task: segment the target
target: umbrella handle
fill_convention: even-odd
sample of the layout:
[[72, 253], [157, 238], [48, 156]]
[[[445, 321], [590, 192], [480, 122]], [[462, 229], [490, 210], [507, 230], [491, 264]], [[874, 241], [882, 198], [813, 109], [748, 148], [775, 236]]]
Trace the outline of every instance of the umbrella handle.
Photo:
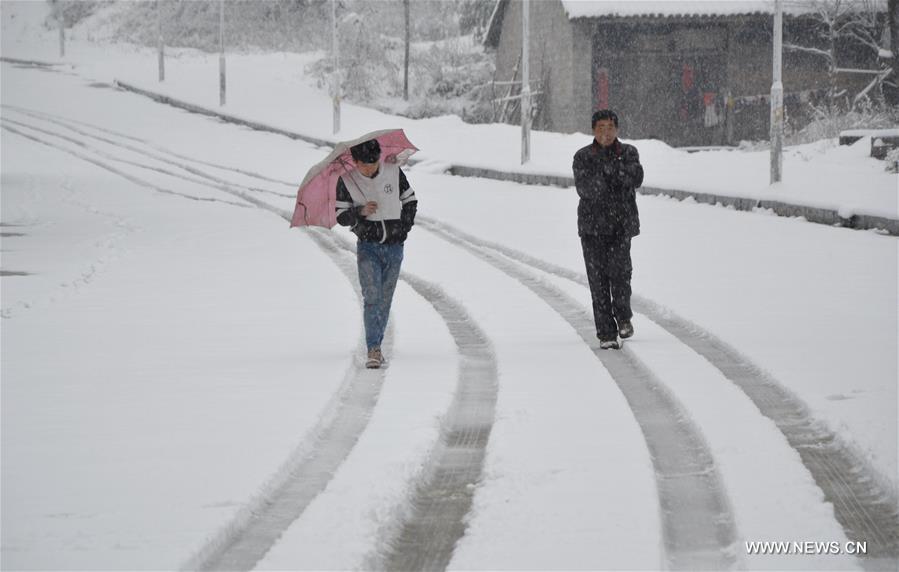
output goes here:
[[305, 204], [301, 201], [297, 200], [297, 206], [299, 206], [303, 208], [303, 219], [306, 226], [310, 225], [309, 224], [308, 217], [308, 209]]

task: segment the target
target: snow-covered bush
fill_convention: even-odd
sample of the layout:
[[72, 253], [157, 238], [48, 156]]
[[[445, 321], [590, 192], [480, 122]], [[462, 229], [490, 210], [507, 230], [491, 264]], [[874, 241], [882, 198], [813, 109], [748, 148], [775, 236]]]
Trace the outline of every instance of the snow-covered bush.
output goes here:
[[[487, 54], [474, 34], [487, 23], [482, 16], [494, 7], [491, 0], [413, 0], [410, 5], [410, 26], [409, 99], [404, 101], [405, 23], [401, 0], [386, 0], [378, 2], [357, 0], [347, 5], [355, 9], [355, 25], [360, 32], [351, 38], [352, 31], [341, 24], [341, 67], [345, 69], [343, 87], [345, 98], [390, 112], [415, 118], [454, 114], [468, 121], [491, 121], [493, 112], [489, 91], [481, 88], [491, 81], [495, 67], [492, 56]], [[461, 37], [460, 32], [463, 15], [470, 34]], [[370, 29], [382, 30], [379, 38], [374, 38]]]
[[479, 42], [482, 41], [496, 4], [495, 0], [459, 0], [459, 31], [464, 35], [472, 34], [475, 40]]
[[[110, 1], [86, 0], [67, 0], [53, 3], [55, 7], [62, 15], [65, 27], [72, 27], [95, 13], [106, 5], [110, 4]], [[53, 27], [57, 25], [55, 19], [55, 14], [51, 14], [52, 21], [45, 22], [48, 26]]]
[[885, 170], [889, 172], [899, 174], [899, 148], [895, 148], [890, 151], [887, 155], [885, 159], [886, 167], [885, 165]]
[[745, 151], [749, 152], [770, 150], [771, 146], [769, 141], [765, 140], [752, 141], [746, 140], [741, 140], [737, 146], [737, 149], [741, 151]]
[[339, 64], [341, 75], [343, 96], [363, 103], [385, 94], [400, 69], [391, 53], [402, 47], [395, 39], [381, 34], [378, 29], [371, 25], [371, 21], [365, 14], [373, 7], [365, 6], [362, 12], [350, 12], [341, 18], [338, 32], [339, 36]]
[[856, 109], [848, 111], [839, 111], [825, 105], [812, 108], [812, 120], [802, 128], [792, 133], [788, 132], [786, 140], [788, 144], [801, 144], [838, 137], [840, 132], [849, 129], [876, 129], [896, 127], [899, 123], [899, 111], [896, 107], [879, 105], [868, 102], [860, 105]]
[[[493, 120], [492, 92], [490, 88], [495, 68], [493, 56], [485, 52], [480, 40], [494, 6], [494, 0], [410, 0], [410, 30], [409, 101], [403, 100], [404, 86], [405, 26], [404, 0], [340, 0], [337, 5], [340, 80], [343, 99], [418, 118], [449, 114], [461, 115], [467, 121], [484, 122]], [[321, 51], [323, 57], [306, 68], [306, 73], [324, 89], [329, 88], [334, 61], [331, 52], [331, 0], [225, 0], [225, 42], [227, 50], [298, 51]], [[159, 0], [138, 2], [118, 1], [116, 10], [105, 11], [111, 39], [155, 47], [159, 38], [158, 18], [162, 24], [162, 35], [166, 46], [216, 52], [219, 48], [219, 0]], [[59, 4], [72, 13], [65, 19], [70, 25], [112, 2], [108, 0], [86, 1], [70, 0]]]
[[[330, 5], [328, 0], [228, 0], [225, 4], [225, 41], [228, 49], [253, 49], [291, 51], [304, 51], [325, 48], [330, 40]], [[157, 17], [162, 20], [162, 35], [167, 46], [192, 48], [213, 52], [219, 50], [219, 17], [220, 3], [216, 0], [160, 0], [152, 2], [127, 2], [127, 9], [117, 14], [115, 39], [151, 46], [157, 45], [158, 37]]]
[[468, 121], [477, 122], [490, 121], [492, 117], [492, 94], [488, 88], [496, 68], [492, 60], [470, 36], [444, 42], [434, 43], [428, 48], [416, 52], [413, 64], [415, 82], [410, 97], [412, 101], [407, 113], [414, 117], [424, 117], [449, 113], [458, 114]]
[[[341, 70], [343, 96], [348, 100], [378, 108], [388, 112], [416, 118], [455, 114], [470, 122], [487, 122], [493, 119], [492, 94], [489, 88], [495, 69], [494, 60], [471, 35], [430, 42], [414, 42], [410, 48], [409, 101], [403, 101], [404, 85], [404, 41], [395, 35], [380, 34], [376, 37], [372, 29], [375, 20], [367, 11], [371, 6], [362, 5], [362, 11], [348, 14], [341, 18], [339, 63]], [[317, 78], [318, 85], [323, 88], [329, 86], [332, 61], [329, 53], [306, 69], [306, 74]]]

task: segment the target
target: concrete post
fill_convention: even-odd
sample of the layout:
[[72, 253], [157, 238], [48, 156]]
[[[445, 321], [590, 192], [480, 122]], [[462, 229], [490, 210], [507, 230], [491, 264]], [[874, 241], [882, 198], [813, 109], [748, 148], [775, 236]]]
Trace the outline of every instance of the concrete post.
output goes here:
[[164, 46], [162, 22], [162, 17], [161, 12], [162, 8], [161, 4], [161, 0], [156, 0], [157, 23], [158, 41], [158, 81], [163, 82], [165, 78], [164, 57]]
[[530, 161], [531, 93], [529, 82], [529, 10], [530, 0], [522, 0], [522, 61], [521, 114], [522, 137], [521, 142], [521, 163], [524, 164]]
[[332, 47], [333, 65], [332, 80], [333, 114], [333, 133], [336, 134], [340, 131], [340, 100], [339, 59], [338, 32], [337, 19], [336, 14], [337, 0], [331, 0], [332, 14]]
[[59, 52], [60, 58], [65, 58], [65, 17], [60, 4], [57, 4], [57, 15], [59, 38]]
[[225, 60], [224, 37], [224, 0], [220, 0], [220, 46], [219, 69], [220, 106], [224, 106], [226, 102], [226, 67]]
[[782, 0], [775, 0], [774, 26], [773, 33], [774, 40], [773, 51], [773, 80], [771, 89], [770, 118], [771, 163], [770, 174], [770, 183], [775, 184], [782, 180], [783, 139], [784, 129], [783, 85], [782, 80], [782, 23], [783, 19]]

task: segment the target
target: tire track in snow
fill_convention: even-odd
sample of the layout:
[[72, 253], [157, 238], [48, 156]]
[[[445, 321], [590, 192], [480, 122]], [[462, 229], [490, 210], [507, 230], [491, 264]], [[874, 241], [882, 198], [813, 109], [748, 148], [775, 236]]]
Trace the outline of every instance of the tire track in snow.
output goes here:
[[[442, 520], [435, 516], [442, 512], [440, 504], [428, 497], [428, 489], [453, 489], [452, 479], [460, 475], [469, 482], [474, 482], [470, 475], [465, 475], [451, 468], [446, 473], [437, 476], [436, 480], [445, 482], [439, 487], [427, 484], [417, 487], [417, 499], [413, 504], [413, 513], [420, 524], [398, 527], [401, 531], [395, 533], [397, 538], [390, 553], [382, 556], [386, 568], [413, 569], [424, 567], [444, 567], [448, 564], [455, 542], [464, 532], [461, 518], [467, 512], [467, 508], [449, 522], [457, 522], [455, 532], [450, 525], [441, 525]], [[451, 542], [445, 541], [442, 548], [435, 547], [432, 552], [441, 554], [435, 559], [429, 557], [420, 547], [429, 545], [429, 538], [447, 538], [453, 535], [457, 537]], [[678, 473], [687, 473], [696, 472], [699, 465], [688, 467], [680, 466]], [[673, 532], [669, 550], [684, 543], [675, 538]], [[200, 174], [206, 178], [221, 183], [222, 181], [207, 174]], [[446, 449], [441, 442], [440, 452], [435, 451], [435, 456], [440, 456]], [[616, 378], [633, 373], [618, 371]], [[669, 526], [670, 530], [686, 530], [682, 527]], [[424, 479], [425, 483], [434, 482], [435, 477]], [[470, 507], [470, 493], [460, 498], [468, 498], [468, 507]], [[588, 329], [591, 342], [592, 340], [592, 325]], [[473, 437], [475, 444], [479, 438], [476, 432]], [[478, 465], [482, 464], [482, 459], [474, 458]], [[610, 370], [615, 375], [614, 365], [609, 365]], [[191, 169], [192, 174], [197, 174], [197, 170]], [[425, 513], [432, 515], [424, 518]], [[429, 521], [433, 526], [428, 527]], [[479, 449], [483, 451], [483, 444]], [[666, 495], [659, 495], [664, 499]]]
[[773, 421], [792, 448], [798, 452], [802, 462], [834, 508], [834, 515], [850, 541], [867, 543], [867, 553], [859, 556], [865, 568], [896, 570], [899, 559], [899, 507], [895, 498], [879, 482], [866, 460], [845, 442], [822, 421], [816, 419], [802, 400], [729, 345], [693, 324], [650, 301], [641, 298], [638, 309], [720, 370], [726, 377], [746, 394], [764, 416]]
[[[858, 556], [867, 569], [884, 569], [895, 570], [899, 561], [899, 503], [888, 485], [883, 484], [863, 456], [841, 440], [823, 421], [816, 419], [802, 400], [730, 345], [660, 305], [636, 294], [632, 299], [635, 311], [644, 314], [704, 358], [747, 395], [763, 415], [773, 421], [793, 449], [799, 453], [801, 460], [827, 499], [834, 507], [835, 516], [849, 540], [868, 543], [867, 554]], [[498, 243], [484, 240], [439, 221], [421, 216], [420, 224], [432, 231], [444, 234], [455, 241], [494, 253], [549, 274], [569, 280], [588, 288], [586, 275], [547, 262]]]
[[[391, 570], [446, 569], [456, 545], [465, 532], [465, 518], [471, 509], [475, 487], [481, 477], [487, 445], [494, 421], [498, 389], [498, 371], [492, 344], [484, 332], [468, 314], [463, 305], [453, 299], [440, 287], [403, 270], [399, 277], [433, 307], [444, 321], [456, 344], [460, 359], [457, 385], [452, 403], [442, 419], [439, 439], [429, 454], [419, 480], [402, 510], [400, 520], [385, 526], [385, 536], [378, 544], [390, 547], [383, 553], [375, 553], [368, 558], [376, 563], [373, 568]], [[308, 229], [313, 240], [330, 255], [342, 250], [349, 254], [355, 254], [355, 249], [346, 241], [324, 230]], [[280, 536], [294, 520], [279, 519], [277, 526], [271, 526]], [[199, 568], [206, 570], [219, 569], [229, 561], [221, 560]], [[249, 544], [258, 543], [254, 534], [249, 534]], [[280, 215], [289, 222], [290, 215], [283, 211]], [[253, 564], [261, 560], [262, 552]]]
[[[453, 402], [443, 419], [440, 438], [430, 455], [401, 520], [387, 527], [389, 551], [372, 557], [384, 561], [388, 569], [446, 568], [456, 544], [465, 532], [464, 518], [470, 510], [475, 486], [481, 476], [486, 448], [493, 422], [498, 388], [497, 367], [491, 342], [460, 303], [453, 300], [439, 286], [403, 271], [400, 277], [432, 305], [447, 325], [460, 353], [459, 379]], [[317, 444], [307, 465], [297, 466], [297, 458], [307, 456], [308, 446], [300, 446], [253, 502], [185, 564], [184, 569], [219, 570], [249, 570], [258, 562], [324, 487], [364, 430], [381, 389], [377, 391], [356, 391], [341, 401], [341, 408], [357, 409], [353, 416], [363, 419], [361, 425], [337, 413], [332, 423], [313, 432]], [[290, 220], [290, 213], [252, 197], [236, 187], [249, 191], [261, 190], [232, 183], [178, 162], [103, 138], [105, 142], [180, 168], [206, 180], [200, 180], [155, 167], [104, 154], [108, 158], [227, 192]], [[356, 276], [339, 255], [340, 250], [353, 253], [354, 249], [325, 231], [307, 228], [309, 237], [352, 279]], [[343, 384], [354, 389], [367, 370], [355, 373], [353, 382]], [[84, 142], [43, 130], [47, 133], [90, 149]], [[90, 161], [121, 175], [127, 175], [96, 160]], [[324, 471], [327, 479], [309, 479], [307, 475], [320, 476]], [[256, 176], [250, 172], [227, 169], [245, 175]], [[335, 450], [335, 443], [341, 444], [345, 452]]]
[[[189, 167], [173, 164], [173, 166], [183, 169], [192, 174], [200, 174], [201, 179], [180, 174], [160, 166], [152, 165], [113, 155], [90, 145], [81, 140], [52, 131], [3, 117], [2, 121], [6, 127], [12, 125], [55, 138], [70, 143], [103, 159], [180, 179], [203, 186], [210, 186], [215, 189], [224, 191], [259, 206], [259, 201], [252, 199], [246, 193], [236, 192], [230, 182], [209, 176]], [[68, 152], [91, 162], [96, 162], [74, 152], [63, 145], [55, 144], [57, 148]], [[190, 198], [208, 201], [218, 201], [219, 199], [204, 197], [192, 197], [184, 193], [175, 193]], [[214, 185], [208, 185], [210, 180], [220, 184]], [[159, 192], [171, 193], [172, 192], [163, 190]], [[257, 189], [247, 188], [251, 191]]]
[[[899, 549], [899, 506], [895, 493], [853, 448], [843, 443], [835, 433], [813, 417], [803, 402], [736, 350], [697, 326], [675, 315], [665, 308], [639, 296], [634, 296], [634, 309], [646, 315], [705, 358], [750, 397], [762, 413], [778, 426], [834, 507], [837, 519], [851, 540], [870, 542], [866, 565], [877, 567], [880, 561], [895, 569]], [[481, 240], [441, 224], [446, 229], [474, 244], [493, 250], [532, 267], [586, 286], [586, 277], [576, 272], [546, 262], [496, 243]], [[156, 148], [173, 156], [288, 186], [293, 184], [237, 169], [196, 160]], [[87, 126], [100, 131], [149, 145], [143, 140], [80, 121], [58, 117], [59, 120]], [[52, 115], [3, 104], [4, 107], [52, 120]]]
[[[269, 210], [282, 217], [288, 216], [286, 210], [276, 208], [264, 201], [259, 200], [252, 192], [256, 191], [273, 192], [265, 190], [234, 183], [181, 163], [174, 162], [135, 148], [130, 148], [131, 152], [146, 156], [158, 161], [188, 172], [191, 176], [178, 173], [162, 167], [147, 164], [116, 156], [95, 148], [82, 140], [4, 117], [0, 120], [3, 124], [3, 128], [43, 144], [65, 152], [120, 175], [141, 186], [147, 187], [162, 193], [175, 195], [194, 200], [213, 202], [219, 202], [242, 207], [256, 206], [264, 210]], [[107, 160], [128, 165], [227, 193], [252, 204], [249, 205], [207, 197], [196, 197], [183, 192], [172, 191], [132, 176], [104, 162], [64, 146], [33, 135], [29, 135], [10, 126], [11, 124], [68, 142], [88, 152], [93, 153]], [[122, 149], [130, 147], [117, 145], [113, 142], [111, 144]]]
[[737, 561], [733, 550], [737, 535], [731, 508], [712, 456], [699, 428], [688, 417], [683, 408], [642, 362], [626, 349], [615, 352], [598, 349], [592, 317], [579, 303], [557, 288], [522, 267], [519, 262], [510, 260], [464, 239], [426, 217], [418, 223], [436, 235], [484, 260], [530, 289], [565, 319], [590, 348], [608, 371], [627, 400], [642, 431], [653, 462], [662, 515], [663, 535], [668, 566], [674, 569], [725, 569], [733, 567]]
[[[475, 488], [482, 474], [487, 445], [494, 421], [498, 389], [498, 370], [493, 346], [488, 337], [460, 303], [452, 298], [440, 287], [403, 270], [399, 277], [431, 304], [445, 322], [456, 344], [460, 359], [457, 385], [452, 403], [442, 419], [439, 439], [430, 453], [420, 478], [405, 505], [397, 522], [386, 524], [384, 536], [377, 545], [388, 547], [369, 556], [367, 568], [389, 570], [443, 570], [449, 563], [457, 543], [466, 531], [465, 518], [471, 508]], [[343, 248], [352, 251], [351, 246], [344, 241]], [[336, 242], [340, 239], [333, 235], [325, 235]]]
[[[367, 370], [361, 361], [353, 358], [340, 388], [313, 429], [257, 494], [245, 505], [241, 511], [184, 564], [181, 570], [252, 570], [281, 538], [284, 533], [305, 511], [312, 502], [326, 487], [350, 453], [367, 427], [378, 401], [388, 370]], [[311, 229], [309, 236], [319, 249], [323, 251], [348, 279], [361, 301], [361, 290], [358, 284], [354, 260], [334, 244], [319, 229]], [[393, 340], [393, 326], [389, 325], [385, 342], [388, 352]], [[363, 338], [355, 352], [361, 356], [365, 346]], [[269, 206], [271, 211], [288, 220], [285, 213]]]
[[[386, 527], [394, 532], [394, 538], [388, 539], [392, 549], [386, 554], [373, 557], [386, 561], [388, 569], [446, 568], [456, 543], [464, 533], [464, 516], [470, 511], [474, 487], [482, 471], [486, 444], [492, 427], [497, 393], [497, 369], [492, 348], [488, 338], [459, 303], [454, 301], [439, 287], [407, 272], [402, 272], [400, 277], [432, 305], [446, 323], [462, 357], [456, 395], [442, 423], [440, 440], [429, 456], [429, 466], [422, 471], [424, 476], [416, 486], [406, 520]], [[324, 249], [329, 250], [336, 246], [354, 254], [354, 249], [346, 243], [341, 244], [335, 236], [309, 228], [311, 237]], [[179, 165], [193, 173], [218, 182], [222, 180], [184, 165]], [[289, 222], [291, 213], [278, 209], [278, 214]]]
[[[118, 175], [141, 187], [145, 187], [160, 193], [174, 195], [191, 200], [203, 202], [219, 202], [238, 207], [247, 208], [251, 206], [249, 205], [208, 197], [200, 197], [181, 192], [173, 191], [138, 178], [88, 155], [51, 142], [12, 126], [4, 119], [0, 124], [0, 128], [35, 142], [74, 156]], [[25, 129], [34, 129], [30, 126]]]
[[[32, 118], [59, 126], [79, 135], [131, 151], [180, 168], [192, 174], [207, 178], [207, 174], [192, 167], [191, 163], [235, 173], [270, 183], [274, 183], [296, 189], [297, 185], [269, 177], [262, 174], [212, 162], [197, 159], [170, 151], [143, 139], [88, 123], [2, 103], [1, 107]], [[246, 190], [270, 194], [287, 198], [295, 198], [295, 193], [290, 194], [257, 187], [250, 187], [243, 185]], [[150, 149], [141, 148], [131, 144], [92, 133], [75, 125], [86, 127], [102, 133], [140, 144]], [[172, 161], [172, 158], [188, 161], [188, 163]], [[60, 133], [55, 135], [63, 137]]]
[[[827, 497], [835, 506], [837, 519], [844, 528], [849, 539], [860, 541], [869, 540], [867, 564], [876, 568], [879, 561], [895, 567], [897, 548], [897, 504], [894, 495], [873, 476], [862, 456], [856, 453], [821, 423], [814, 420], [803, 403], [734, 349], [693, 324], [674, 315], [666, 309], [636, 295], [633, 303], [636, 310], [648, 316], [710, 362], [749, 396], [762, 413], [774, 421], [800, 456]], [[480, 246], [494, 250], [528, 265], [586, 286], [586, 278], [576, 272], [553, 265], [495, 243], [489, 243], [453, 229], [454, 233]], [[178, 158], [288, 186], [292, 184], [257, 174], [221, 165], [199, 161], [161, 150]], [[80, 124], [110, 134], [148, 145], [145, 141], [83, 122], [60, 118], [56, 123], [72, 130], [64, 121]], [[53, 122], [51, 115], [3, 104], [7, 108]], [[191, 173], [214, 181], [229, 183], [193, 169]], [[116, 142], [75, 130], [79, 133], [112, 144]], [[172, 163], [181, 168], [191, 168], [185, 164]], [[147, 154], [158, 160], [164, 160], [155, 154]], [[251, 192], [263, 189], [243, 187]], [[124, 146], [136, 152], [143, 152], [130, 146]], [[240, 197], [249, 200], [244, 192]]]
[[[238, 513], [235, 517], [201, 547], [184, 565], [184, 570], [251, 570], [276, 542], [287, 528], [325, 487], [337, 469], [350, 452], [367, 425], [378, 399], [387, 370], [367, 370], [354, 358], [344, 376], [343, 382], [319, 420], [276, 472]], [[188, 198], [192, 196], [163, 188], [121, 171], [99, 160], [5, 126], [3, 128], [34, 141], [68, 153], [119, 175], [136, 184], [157, 191]], [[317, 246], [323, 250], [347, 277], [361, 299], [353, 261], [314, 231], [309, 234]], [[288, 212], [260, 202], [256, 206], [269, 210], [289, 222]], [[228, 191], [213, 183], [201, 183], [210, 187]], [[232, 205], [246, 207], [250, 205], [228, 202]], [[243, 193], [234, 192], [243, 199]], [[358, 353], [364, 345], [360, 343]]]
[[408, 273], [403, 279], [430, 302], [447, 323], [460, 355], [458, 382], [453, 401], [443, 421], [440, 439], [430, 456], [430, 461], [424, 472], [425, 477], [416, 487], [410, 503], [412, 513], [399, 524], [399, 533], [388, 541], [390, 549], [383, 559], [385, 570], [442, 570], [448, 566], [457, 543], [466, 532], [465, 518], [471, 509], [475, 487], [482, 475], [487, 445], [494, 421], [498, 389], [497, 365], [491, 342], [460, 304], [453, 300], [437, 287]]
[[[187, 570], [251, 570], [271, 548], [287, 528], [325, 487], [366, 428], [379, 396], [387, 370], [367, 370], [354, 358], [345, 374], [341, 386], [316, 424], [277, 471], [235, 517], [190, 558], [183, 568]], [[34, 141], [68, 153], [121, 176], [133, 183], [157, 191], [189, 199], [193, 196], [163, 188], [121, 171], [101, 161], [4, 125], [3, 128]], [[314, 232], [310, 233], [317, 246], [323, 250], [347, 277], [361, 299], [353, 261]], [[289, 213], [260, 202], [257, 207], [268, 209], [289, 222]], [[208, 187], [229, 191], [219, 185], [200, 181]], [[229, 203], [235, 206], [248, 207], [240, 203]], [[356, 351], [362, 353], [363, 344]]]

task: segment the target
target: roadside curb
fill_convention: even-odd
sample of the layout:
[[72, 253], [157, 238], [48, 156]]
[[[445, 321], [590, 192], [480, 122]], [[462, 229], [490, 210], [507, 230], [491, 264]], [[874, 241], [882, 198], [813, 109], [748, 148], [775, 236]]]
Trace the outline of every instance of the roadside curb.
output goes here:
[[144, 89], [117, 79], [113, 81], [115, 87], [147, 97], [161, 103], [184, 109], [191, 112], [217, 118], [227, 122], [245, 126], [255, 130], [277, 133], [292, 139], [305, 141], [321, 147], [334, 147], [337, 142], [317, 138], [282, 129], [274, 126], [228, 114], [190, 103], [168, 96]]
[[[679, 200], [692, 199], [699, 203], [729, 207], [743, 211], [752, 211], [756, 209], [768, 209], [777, 215], [787, 217], [803, 217], [810, 222], [859, 230], [880, 230], [899, 237], [899, 220], [870, 215], [853, 215], [849, 217], [843, 217], [835, 210], [762, 199], [729, 196], [707, 193], [650, 187], [641, 187], [636, 192], [646, 195], [671, 197]], [[497, 179], [535, 185], [552, 185], [564, 187], [570, 187], [574, 185], [573, 177], [498, 171], [491, 169], [454, 165], [447, 170], [451, 175]]]
[[[843, 218], [836, 210], [793, 204], [777, 201], [720, 195], [708, 193], [648, 187], [641, 187], [638, 192], [645, 195], [658, 196], [667, 196], [680, 200], [691, 198], [699, 203], [729, 207], [743, 211], [752, 211], [756, 209], [767, 209], [777, 215], [787, 217], [802, 217], [810, 222], [861, 230], [880, 230], [899, 237], [899, 219], [868, 215], [855, 215]], [[274, 126], [224, 113], [144, 89], [119, 80], [114, 80], [114, 85], [118, 88], [145, 96], [159, 102], [254, 129], [280, 134], [292, 139], [305, 141], [321, 147], [333, 147], [336, 142], [297, 133]], [[525, 184], [570, 187], [574, 184], [573, 177], [505, 171], [461, 165], [451, 165], [446, 172], [455, 176], [485, 178], [517, 182]]]
[[4, 56], [0, 56], [0, 61], [18, 65], [24, 65], [40, 67], [61, 67], [65, 66], [72, 67], [73, 64], [66, 62], [51, 62], [36, 60], [13, 58]]

